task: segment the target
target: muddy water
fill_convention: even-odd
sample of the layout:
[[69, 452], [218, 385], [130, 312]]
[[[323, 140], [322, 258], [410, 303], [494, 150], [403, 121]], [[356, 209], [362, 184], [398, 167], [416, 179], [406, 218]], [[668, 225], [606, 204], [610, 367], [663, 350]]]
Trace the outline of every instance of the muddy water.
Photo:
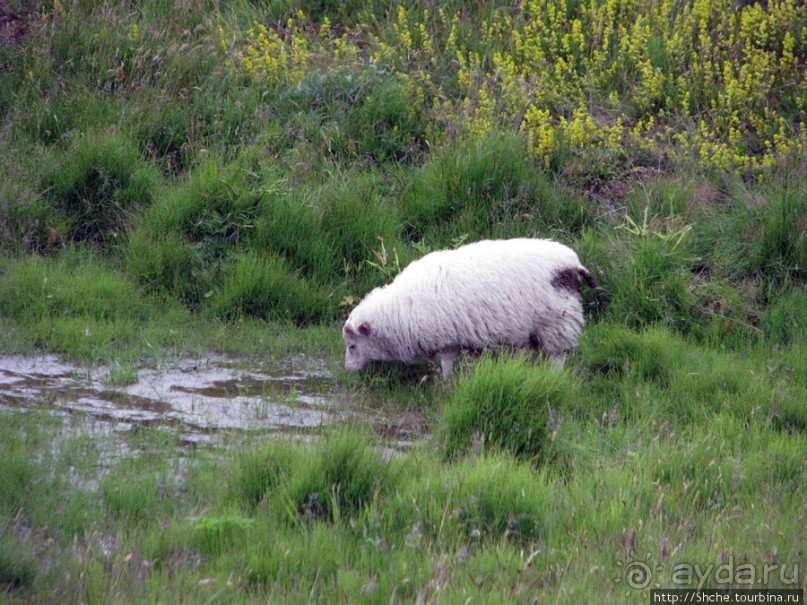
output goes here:
[[179, 430], [185, 443], [213, 440], [222, 430], [307, 431], [346, 420], [359, 412], [349, 408], [333, 386], [333, 377], [323, 362], [299, 357], [288, 358], [279, 368], [242, 369], [237, 361], [221, 357], [174, 362], [163, 368], [138, 370], [136, 382], [126, 385], [115, 385], [108, 367], [86, 368], [66, 363], [54, 355], [34, 356], [0, 356], [0, 412], [12, 413], [35, 409], [88, 420], [86, 430], [124, 433], [147, 425], [172, 426]]

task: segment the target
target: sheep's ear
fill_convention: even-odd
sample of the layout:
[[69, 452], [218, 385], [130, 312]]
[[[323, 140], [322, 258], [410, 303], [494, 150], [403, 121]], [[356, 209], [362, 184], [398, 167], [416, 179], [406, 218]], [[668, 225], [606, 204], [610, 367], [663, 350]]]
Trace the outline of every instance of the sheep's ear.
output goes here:
[[352, 327], [347, 323], [345, 323], [343, 329], [343, 333], [347, 335], [354, 336], [356, 335], [356, 333]]
[[359, 325], [358, 330], [361, 335], [365, 336], [369, 336], [371, 331], [369, 325], [365, 322], [364, 322]]

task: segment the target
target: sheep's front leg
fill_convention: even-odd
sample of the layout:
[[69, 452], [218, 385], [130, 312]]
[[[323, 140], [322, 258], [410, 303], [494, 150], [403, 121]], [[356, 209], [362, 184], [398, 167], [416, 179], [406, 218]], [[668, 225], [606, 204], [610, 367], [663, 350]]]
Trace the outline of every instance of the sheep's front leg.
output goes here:
[[447, 386], [450, 386], [453, 372], [453, 368], [460, 355], [460, 352], [458, 348], [449, 348], [441, 351], [441, 367], [443, 379]]

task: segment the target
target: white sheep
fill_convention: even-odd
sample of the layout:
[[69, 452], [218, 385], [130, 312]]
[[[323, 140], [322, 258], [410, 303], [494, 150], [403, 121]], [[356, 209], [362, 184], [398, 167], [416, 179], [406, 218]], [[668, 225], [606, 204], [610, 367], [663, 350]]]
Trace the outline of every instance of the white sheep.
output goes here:
[[410, 362], [432, 359], [439, 352], [443, 379], [450, 383], [453, 367], [461, 352], [508, 347], [517, 348], [530, 347], [561, 366], [567, 354], [576, 346], [584, 324], [579, 277], [594, 287], [592, 276], [581, 264], [575, 252], [566, 246], [550, 240], [520, 238], [507, 240], [484, 240], [455, 249], [433, 252], [412, 263], [388, 285], [374, 289], [353, 309], [343, 327], [346, 350], [345, 368], [351, 372], [361, 371], [372, 361], [391, 360]]

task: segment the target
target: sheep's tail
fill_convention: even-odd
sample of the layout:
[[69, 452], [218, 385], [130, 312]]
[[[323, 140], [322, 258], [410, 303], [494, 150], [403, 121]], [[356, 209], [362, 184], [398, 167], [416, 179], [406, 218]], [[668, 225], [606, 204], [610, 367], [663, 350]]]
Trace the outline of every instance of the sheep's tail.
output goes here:
[[593, 289], [597, 287], [594, 279], [590, 272], [584, 267], [580, 267], [578, 270], [580, 276], [582, 276], [588, 286]]

